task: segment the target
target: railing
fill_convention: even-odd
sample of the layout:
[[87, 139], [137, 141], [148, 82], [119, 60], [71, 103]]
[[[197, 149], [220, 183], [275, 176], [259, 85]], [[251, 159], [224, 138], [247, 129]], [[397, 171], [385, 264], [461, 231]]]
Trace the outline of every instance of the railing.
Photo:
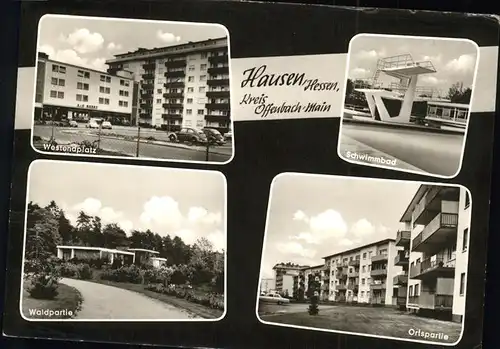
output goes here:
[[216, 86], [229, 85], [229, 78], [222, 78], [220, 79], [212, 78], [207, 80], [207, 84], [210, 86]]
[[409, 241], [411, 238], [411, 232], [409, 231], [403, 230], [399, 230], [397, 233], [395, 243], [396, 246], [406, 245]]
[[440, 295], [425, 293], [421, 293], [418, 299], [418, 303], [417, 303], [420, 307], [433, 309], [446, 308], [452, 308], [453, 304], [453, 295]]
[[371, 257], [371, 261], [372, 263], [375, 262], [387, 261], [388, 257], [387, 254], [379, 254]]
[[393, 284], [396, 285], [402, 285], [407, 284], [408, 278], [408, 274], [400, 274], [393, 277]]
[[347, 289], [347, 285], [345, 284], [337, 284], [336, 287], [337, 290], [345, 290]]
[[453, 259], [454, 260], [445, 261], [444, 258], [440, 257], [436, 257], [437, 258], [433, 259], [430, 258], [422, 261], [420, 264], [421, 273], [423, 273], [432, 269], [439, 268], [439, 267], [454, 268], [455, 266], [455, 260]]
[[348, 272], [348, 277], [351, 278], [355, 277], [359, 277], [359, 273], [358, 271], [354, 271], [352, 272]]
[[360, 261], [359, 259], [356, 259], [349, 261], [348, 265], [351, 266], [358, 266], [360, 265]]
[[394, 260], [394, 264], [397, 265], [404, 264], [408, 263], [409, 259], [409, 256], [407, 252], [405, 251], [398, 251], [398, 252]]
[[452, 213], [440, 213], [436, 215], [414, 239], [412, 245], [412, 250], [414, 251], [438, 230], [441, 228], [456, 228], [458, 224], [458, 214]]
[[204, 106], [208, 109], [223, 110], [228, 110], [230, 107], [230, 103], [228, 102], [223, 102], [221, 103], [208, 103]]
[[378, 276], [387, 275], [387, 269], [372, 269], [370, 273], [372, 277], [373, 276]]
[[386, 284], [385, 282], [379, 283], [372, 282], [370, 285], [370, 288], [373, 290], [379, 290], [386, 289]]
[[406, 305], [406, 297], [396, 296], [391, 297], [393, 298], [393, 304], [396, 305]]
[[347, 278], [347, 274], [345, 273], [341, 272], [336, 274], [337, 279], [341, 279], [340, 280]]
[[408, 304], [412, 304], [417, 305], [419, 304], [419, 296], [409, 296], [408, 299]]
[[419, 202], [415, 207], [415, 208], [412, 215], [413, 217], [413, 221], [418, 221], [418, 219], [428, 206], [436, 197], [440, 192], [441, 191], [441, 187], [437, 186], [433, 186], [430, 190], [428, 190]]
[[350, 290], [355, 290], [359, 288], [357, 287], [359, 287], [357, 283], [348, 283], [347, 288]]

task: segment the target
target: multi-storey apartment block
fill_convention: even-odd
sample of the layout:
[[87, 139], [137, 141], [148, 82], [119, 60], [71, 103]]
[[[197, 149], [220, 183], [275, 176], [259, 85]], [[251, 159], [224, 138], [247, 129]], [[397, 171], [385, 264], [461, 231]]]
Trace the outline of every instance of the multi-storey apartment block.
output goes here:
[[399, 249], [395, 244], [395, 239], [387, 239], [325, 257], [325, 269], [329, 275], [329, 300], [339, 302], [347, 302], [366, 303], [376, 305], [392, 305], [393, 285], [393, 277], [403, 269], [399, 266], [395, 266], [392, 262], [398, 253]]
[[130, 72], [117, 70], [112, 74], [49, 59], [48, 55], [40, 52], [38, 55], [35, 100], [35, 120], [42, 120], [61, 121], [65, 119], [83, 121], [93, 118], [105, 119], [110, 121], [114, 124], [130, 124], [134, 101], [133, 98], [135, 85]]
[[409, 268], [407, 308], [422, 315], [429, 315], [434, 317], [451, 318], [455, 321], [461, 322], [465, 309], [466, 277], [467, 273], [470, 215], [470, 197], [466, 188], [428, 185], [421, 185], [400, 220], [407, 226], [404, 234], [406, 239], [410, 230], [410, 244], [405, 239], [405, 244], [409, 249]]
[[275, 275], [275, 290], [279, 293], [286, 296], [292, 297], [294, 290], [294, 280], [297, 275], [298, 277], [300, 273], [305, 267], [295, 264], [289, 263], [281, 264], [276, 264], [273, 268]]
[[162, 128], [174, 131], [178, 130], [182, 127], [191, 127], [195, 128], [210, 127], [226, 132], [230, 127], [230, 91], [228, 46], [227, 37], [152, 49], [141, 48], [135, 51], [117, 55], [106, 62], [109, 66], [109, 72], [126, 69], [133, 72], [134, 78], [140, 85], [140, 91], [137, 97], [139, 101], [139, 108], [134, 115], [138, 124]]

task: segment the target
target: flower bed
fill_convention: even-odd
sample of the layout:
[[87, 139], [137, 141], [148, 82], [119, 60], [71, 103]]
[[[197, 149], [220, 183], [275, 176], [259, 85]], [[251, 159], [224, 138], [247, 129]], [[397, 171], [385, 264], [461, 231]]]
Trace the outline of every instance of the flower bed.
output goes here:
[[60, 275], [63, 277], [73, 278], [75, 279], [88, 280], [92, 279], [93, 272], [89, 264], [75, 264], [70, 262], [66, 262], [59, 265]]
[[209, 307], [215, 309], [224, 310], [224, 296], [216, 293], [197, 294], [194, 290], [190, 289], [186, 289], [185, 287], [174, 285], [170, 285], [166, 286], [160, 283], [153, 283], [145, 286], [145, 289], [155, 292], [177, 297], [178, 298], [186, 299], [191, 302]]

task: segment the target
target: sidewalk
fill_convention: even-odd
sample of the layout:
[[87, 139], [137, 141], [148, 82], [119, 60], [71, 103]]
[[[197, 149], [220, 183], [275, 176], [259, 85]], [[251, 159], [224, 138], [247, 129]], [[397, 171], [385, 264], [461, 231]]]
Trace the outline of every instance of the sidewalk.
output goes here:
[[[344, 135], [341, 138], [341, 142], [339, 147], [339, 151], [342, 156], [343, 157], [353, 162], [362, 163], [367, 163], [386, 168], [394, 167], [395, 168], [410, 171], [421, 172], [425, 173], [426, 172], [412, 165], [402, 161], [390, 155], [369, 146], [363, 143]], [[349, 159], [346, 155], [348, 152], [357, 154], [360, 156], [364, 156], [378, 158], [383, 158], [390, 161], [396, 161], [396, 166], [378, 164], [378, 163], [366, 160]]]

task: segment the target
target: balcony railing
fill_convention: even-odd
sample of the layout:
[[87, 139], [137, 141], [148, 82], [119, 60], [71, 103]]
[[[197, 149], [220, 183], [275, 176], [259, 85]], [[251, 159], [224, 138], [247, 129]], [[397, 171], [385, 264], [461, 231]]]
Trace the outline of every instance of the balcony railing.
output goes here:
[[139, 117], [143, 119], [148, 119], [152, 118], [152, 115], [149, 113], [141, 113], [140, 112]]
[[437, 186], [432, 186], [431, 189], [426, 192], [426, 193], [415, 207], [412, 214], [414, 222], [417, 224], [423, 224], [420, 221], [421, 216], [424, 211], [429, 208], [429, 206], [433, 200], [437, 197], [441, 190], [441, 187]]
[[359, 259], [355, 259], [350, 261], [349, 261], [348, 265], [351, 266], [352, 266], [356, 267], [360, 265], [360, 261]]
[[208, 68], [208, 73], [211, 75], [224, 74], [228, 74], [229, 72], [229, 67], [227, 66], [223, 66], [225, 67], [212, 67]]
[[411, 232], [409, 231], [404, 230], [400, 230], [397, 232], [395, 244], [397, 246], [408, 247], [410, 242], [411, 236]]
[[206, 114], [205, 116], [205, 120], [209, 121], [218, 122], [229, 122], [230, 120], [230, 116], [228, 115], [207, 114]]
[[180, 68], [186, 66], [186, 59], [180, 59], [176, 60], [170, 60], [165, 62], [165, 66], [168, 68]]
[[440, 310], [450, 310], [453, 306], [453, 295], [440, 295], [425, 293], [423, 293], [418, 296], [413, 296], [409, 297], [408, 303], [410, 304], [419, 306], [420, 308]]
[[347, 289], [354, 291], [358, 289], [359, 287], [360, 286], [356, 283], [348, 283], [347, 285]]
[[371, 276], [380, 276], [387, 275], [387, 269], [372, 269], [370, 273]]
[[417, 252], [430, 252], [435, 249], [439, 249], [440, 243], [446, 241], [447, 235], [452, 234], [456, 234], [456, 229], [458, 225], [458, 214], [452, 213], [438, 213], [425, 227], [412, 241], [412, 251]]
[[353, 272], [348, 272], [348, 277], [351, 278], [355, 277], [359, 277], [359, 272], [357, 271], [351, 271]]
[[397, 305], [399, 306], [406, 305], [406, 297], [397, 296], [393, 296], [393, 305]]
[[154, 84], [152, 83], [142, 83], [141, 86], [142, 89], [145, 90], [152, 90], [154, 88]]
[[144, 63], [142, 67], [143, 67], [144, 70], [154, 70], [156, 66], [155, 62], [154, 61], [152, 62], [148, 62]]
[[228, 61], [228, 54], [224, 54], [222, 55], [218, 55], [210, 56], [209, 58], [209, 62], [212, 64], [223, 63]]
[[408, 304], [417, 305], [419, 304], [419, 296], [409, 296], [408, 299]]
[[398, 252], [394, 260], [394, 265], [399, 266], [407, 265], [409, 261], [409, 256], [407, 252], [405, 251], [398, 251]]
[[371, 283], [370, 285], [370, 289], [373, 290], [381, 290], [386, 289], [386, 283]]
[[439, 276], [448, 278], [453, 277], [455, 268], [455, 260], [446, 261], [441, 257], [437, 257], [433, 259], [430, 258], [418, 263], [410, 269], [410, 278], [418, 279], [429, 278], [435, 278]]
[[147, 109], [151, 109], [152, 107], [152, 103], [140, 103], [140, 108]]
[[152, 99], [153, 97], [153, 91], [148, 91], [146, 92], [141, 92], [140, 97], [143, 99]]
[[206, 94], [207, 97], [210, 98], [228, 98], [230, 95], [230, 91], [207, 91]]
[[207, 84], [210, 86], [229, 86], [229, 79], [227, 78], [225, 79], [209, 79], [207, 80]]
[[168, 78], [168, 77], [172, 78], [177, 77], [185, 77], [186, 73], [184, 70], [176, 70], [174, 71], [168, 71], [164, 73], [164, 76]]
[[166, 119], [170, 119], [181, 120], [182, 118], [182, 114], [167, 113], [163, 113], [162, 116], [162, 118]]
[[396, 285], [406, 285], [408, 281], [408, 274], [400, 274], [393, 277], [393, 284]]
[[347, 285], [345, 284], [337, 284], [336, 287], [337, 290], [342, 291], [347, 289]]
[[339, 272], [336, 274], [336, 278], [340, 280], [343, 280], [347, 278], [347, 274], [343, 272]]
[[185, 82], [183, 81], [170, 81], [172, 82], [167, 82], [163, 85], [167, 88], [183, 88], [185, 86]]
[[208, 103], [205, 105], [207, 109], [212, 110], [229, 110], [230, 108], [230, 103], [228, 102], [226, 103]]
[[142, 74], [142, 79], [147, 80], [149, 80], [154, 79], [155, 75], [153, 74], [155, 73], [149, 72]]
[[182, 103], [164, 103], [162, 104], [163, 108], [168, 109], [180, 109], [184, 107], [184, 104]]
[[371, 257], [371, 261], [372, 263], [383, 262], [388, 260], [388, 258], [387, 254], [379, 254]]
[[166, 98], [176, 98], [183, 99], [184, 97], [184, 93], [182, 92], [167, 92], [162, 95]]

